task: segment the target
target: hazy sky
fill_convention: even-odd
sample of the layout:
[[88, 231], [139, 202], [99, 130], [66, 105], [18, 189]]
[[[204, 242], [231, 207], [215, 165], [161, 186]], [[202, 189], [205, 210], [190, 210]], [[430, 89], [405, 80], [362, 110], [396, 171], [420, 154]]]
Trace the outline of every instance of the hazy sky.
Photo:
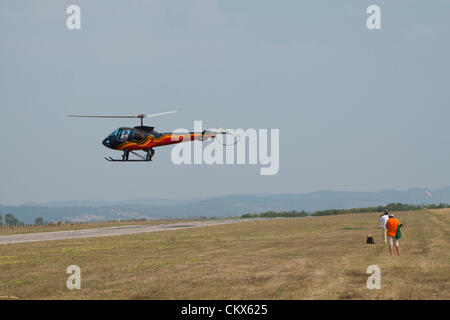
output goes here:
[[[450, 185], [450, 7], [448, 1], [313, 0], [301, 1], [221, 0], [88, 1], [80, 0], [28, 1], [0, 0], [0, 136], [0, 204], [14, 204], [32, 201], [68, 200], [116, 200], [146, 197], [169, 198], [207, 197], [235, 193], [301, 193], [322, 189], [345, 190], [374, 190], [387, 188], [436, 187]], [[133, 114], [162, 112], [176, 108], [183, 112], [145, 121], [163, 132], [178, 128], [193, 129], [193, 120], [201, 120], [208, 127], [280, 129], [280, 169], [276, 176], [260, 176], [260, 165], [173, 165], [170, 158], [171, 146], [158, 148], [152, 163], [108, 163], [103, 156], [120, 157], [121, 153], [106, 149], [100, 142], [117, 127], [138, 125], [137, 121], [109, 119], [71, 119], [67, 114]], [[366, 8], [373, 3], [381, 7], [381, 30], [368, 30]], [[68, 30], [66, 9], [71, 3], [81, 7], [81, 30]]]

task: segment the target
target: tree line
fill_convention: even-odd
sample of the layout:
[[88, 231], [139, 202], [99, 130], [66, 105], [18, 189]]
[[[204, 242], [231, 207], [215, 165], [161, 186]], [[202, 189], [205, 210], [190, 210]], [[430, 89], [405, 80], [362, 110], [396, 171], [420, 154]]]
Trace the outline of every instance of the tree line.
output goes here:
[[248, 213], [241, 216], [241, 218], [247, 218], [268, 217], [304, 217], [308, 215], [305, 211], [297, 211], [294, 210], [290, 211], [285, 211], [281, 212], [271, 211], [266, 212], [257, 214], [255, 213]]
[[[19, 226], [26, 225], [26, 223], [22, 221], [21, 221], [12, 214], [10, 212], [3, 217], [2, 213], [1, 215], [0, 213], [0, 226], [6, 225], [7, 226]], [[45, 223], [44, 219], [41, 217], [37, 217], [34, 224], [38, 226], [44, 225]]]
[[341, 209], [332, 209], [316, 211], [311, 214], [313, 216], [335, 215], [340, 214], [363, 213], [372, 212], [383, 212], [387, 209], [389, 211], [407, 211], [422, 210], [426, 208], [429, 209], [433, 209], [450, 208], [450, 205], [445, 203], [424, 205], [415, 205], [400, 203], [391, 203], [384, 206], [369, 207], [363, 208]]
[[[310, 214], [312, 216], [338, 215], [339, 214], [363, 213], [374, 212], [384, 212], [386, 209], [390, 211], [408, 211], [428, 209], [435, 209], [450, 208], [450, 205], [446, 203], [435, 204], [421, 205], [415, 205], [400, 203], [391, 203], [384, 206], [367, 207], [363, 208], [341, 209], [331, 209], [315, 211]], [[248, 213], [241, 216], [241, 218], [273, 217], [304, 217], [309, 215], [304, 211], [297, 211], [293, 210], [291, 211], [281, 211], [283, 212], [270, 211], [262, 213]]]

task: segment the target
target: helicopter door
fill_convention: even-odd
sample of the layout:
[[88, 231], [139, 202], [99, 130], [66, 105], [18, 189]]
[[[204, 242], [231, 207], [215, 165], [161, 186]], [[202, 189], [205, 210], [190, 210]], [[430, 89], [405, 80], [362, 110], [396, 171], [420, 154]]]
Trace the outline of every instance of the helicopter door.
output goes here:
[[119, 133], [118, 138], [119, 142], [123, 142], [128, 140], [130, 135], [130, 131], [132, 130], [126, 129], [122, 129]]

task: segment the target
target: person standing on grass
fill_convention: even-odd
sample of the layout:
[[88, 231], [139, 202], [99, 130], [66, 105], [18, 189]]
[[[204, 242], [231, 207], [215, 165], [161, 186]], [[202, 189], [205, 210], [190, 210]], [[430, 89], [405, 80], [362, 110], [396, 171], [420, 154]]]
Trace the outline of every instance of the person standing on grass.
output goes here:
[[400, 256], [399, 240], [397, 238], [397, 230], [400, 224], [399, 220], [392, 214], [390, 214], [385, 226], [387, 230], [388, 242], [389, 248], [389, 252], [392, 257], [393, 253], [393, 247], [395, 243], [395, 245], [398, 256]]
[[386, 226], [386, 222], [388, 221], [389, 217], [387, 208], [381, 216], [380, 215], [379, 221], [381, 222], [383, 235], [384, 241], [386, 243], [387, 243]]

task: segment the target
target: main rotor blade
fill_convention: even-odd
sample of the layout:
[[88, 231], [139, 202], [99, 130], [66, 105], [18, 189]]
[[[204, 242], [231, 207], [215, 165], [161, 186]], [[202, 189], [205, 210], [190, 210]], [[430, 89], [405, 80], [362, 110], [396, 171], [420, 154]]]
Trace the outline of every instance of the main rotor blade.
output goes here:
[[148, 118], [162, 115], [176, 113], [180, 111], [176, 110], [175, 111], [171, 111], [159, 113], [146, 115], [139, 115], [136, 117], [141, 118]]
[[68, 115], [68, 117], [75, 117], [92, 118], [138, 118], [138, 116], [112, 116], [94, 115]]
[[162, 115], [174, 113], [179, 112], [178, 110], [174, 111], [171, 111], [153, 114], [146, 115], [144, 114], [132, 116], [128, 115], [129, 116], [120, 116], [100, 115], [68, 115], [68, 117], [74, 117], [93, 118], [142, 118], [147, 118], [154, 117]]

